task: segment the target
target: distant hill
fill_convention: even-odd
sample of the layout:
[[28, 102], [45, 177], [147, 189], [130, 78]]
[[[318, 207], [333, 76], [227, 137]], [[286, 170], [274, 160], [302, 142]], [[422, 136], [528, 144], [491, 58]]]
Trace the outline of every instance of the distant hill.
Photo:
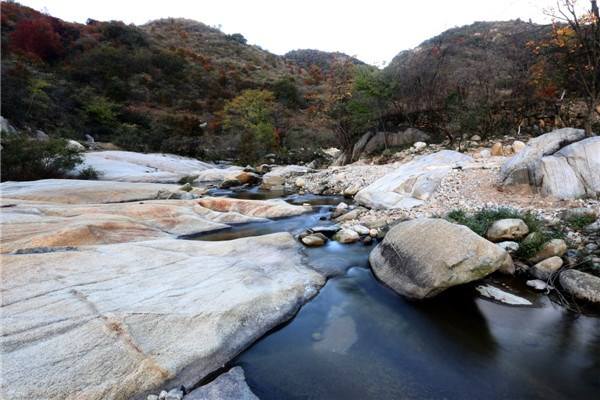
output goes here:
[[283, 56], [286, 60], [291, 60], [297, 65], [305, 69], [309, 69], [311, 66], [315, 66], [325, 71], [329, 71], [332, 65], [337, 62], [344, 62], [349, 61], [355, 65], [367, 65], [366, 63], [356, 58], [340, 52], [328, 52], [312, 49], [297, 49], [299, 50], [294, 50], [287, 53]]

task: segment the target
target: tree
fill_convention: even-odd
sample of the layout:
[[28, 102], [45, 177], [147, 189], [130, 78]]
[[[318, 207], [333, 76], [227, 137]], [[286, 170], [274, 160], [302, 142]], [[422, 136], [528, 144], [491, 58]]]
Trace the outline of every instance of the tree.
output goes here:
[[277, 133], [273, 123], [273, 105], [275, 97], [272, 92], [265, 90], [258, 90], [250, 89], [244, 91], [239, 95], [231, 100], [225, 105], [224, 110], [223, 127], [225, 131], [239, 136], [239, 143], [237, 147], [238, 153], [238, 157], [244, 162], [253, 162], [259, 159], [267, 153], [273, 151], [277, 146]]
[[22, 20], [16, 25], [15, 29], [11, 34], [11, 45], [12, 49], [30, 56], [38, 58], [44, 61], [51, 61], [59, 57], [63, 52], [63, 48], [60, 36], [54, 29], [52, 25], [46, 17], [39, 17], [39, 18], [27, 20]]
[[554, 18], [553, 41], [552, 43], [567, 71], [567, 82], [575, 90], [586, 99], [587, 114], [585, 124], [585, 129], [588, 136], [593, 135], [592, 126], [594, 117], [600, 107], [600, 18], [596, 0], [590, 0], [591, 9], [583, 14], [579, 14], [576, 0], [559, 0], [556, 9], [550, 11], [550, 15]]

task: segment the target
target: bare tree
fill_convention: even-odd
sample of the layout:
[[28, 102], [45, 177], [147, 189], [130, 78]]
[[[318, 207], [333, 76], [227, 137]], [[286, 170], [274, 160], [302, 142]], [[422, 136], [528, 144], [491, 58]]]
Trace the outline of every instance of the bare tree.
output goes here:
[[599, 112], [600, 106], [600, 17], [596, 0], [590, 0], [591, 10], [581, 15], [577, 12], [577, 0], [557, 0], [557, 8], [549, 13], [560, 24], [554, 29], [555, 42], [565, 53], [565, 62], [569, 64], [567, 68], [574, 71], [573, 75], [578, 85], [580, 91], [586, 99], [587, 114], [585, 124], [585, 129], [588, 136], [593, 135], [592, 126], [595, 114]]

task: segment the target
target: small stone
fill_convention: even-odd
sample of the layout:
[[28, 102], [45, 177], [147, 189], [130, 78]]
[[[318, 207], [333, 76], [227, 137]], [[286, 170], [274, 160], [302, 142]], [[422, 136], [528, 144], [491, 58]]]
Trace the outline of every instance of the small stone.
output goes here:
[[543, 291], [551, 288], [553, 288], [544, 281], [539, 279], [534, 279], [532, 280], [527, 280], [526, 283], [527, 286], [531, 287], [536, 290]]
[[342, 229], [334, 235], [333, 239], [341, 243], [351, 243], [355, 242], [359, 240], [359, 235], [356, 231], [349, 229]]
[[326, 236], [321, 233], [313, 233], [315, 234], [310, 234], [301, 238], [301, 242], [305, 245], [309, 247], [316, 247], [324, 245], [327, 241], [328, 240]]
[[497, 245], [506, 251], [510, 253], [513, 253], [519, 250], [519, 243], [512, 241], [504, 241], [502, 242], [498, 242]]
[[538, 279], [547, 280], [554, 273], [563, 266], [563, 261], [560, 257], [554, 256], [543, 260], [533, 266], [530, 270], [533, 275]]
[[301, 188], [303, 188], [305, 185], [306, 184], [305, 179], [300, 177], [295, 180], [295, 186]]
[[469, 139], [476, 142], [481, 141], [481, 137], [478, 135], [474, 135]]
[[552, 239], [552, 240], [543, 245], [542, 249], [533, 257], [529, 261], [532, 263], [537, 263], [545, 259], [553, 257], [562, 257], [567, 250], [567, 246], [565, 241], [561, 239]]
[[428, 146], [427, 145], [425, 142], [415, 142], [413, 145], [414, 149], [418, 151], [423, 149]]
[[377, 229], [370, 229], [369, 232], [369, 236], [374, 237], [372, 238], [376, 238], [377, 237], [379, 232], [378, 231]]
[[159, 397], [158, 395], [159, 400], [165, 400], [168, 393], [166, 393], [168, 392], [164, 390], [160, 392]]
[[503, 147], [502, 143], [498, 142], [495, 142], [490, 151], [491, 155], [494, 156], [502, 156], [503, 154]]
[[526, 236], [530, 232], [527, 226], [522, 219], [510, 218], [512, 219], [503, 219], [495, 221], [486, 232], [486, 238], [491, 241], [496, 241], [510, 239], [520, 239]]
[[482, 150], [479, 153], [480, 157], [485, 159], [491, 157], [491, 153], [490, 150], [486, 149]]
[[352, 185], [343, 190], [343, 195], [346, 197], [353, 197], [360, 189], [361, 188], [357, 185]]
[[349, 228], [351, 229], [358, 233], [360, 235], [369, 235], [370, 229], [362, 225], [354, 225]]
[[159, 396], [154, 394], [152, 394], [147, 396], [147, 400], [159, 400]]
[[512, 145], [512, 149], [515, 154], [520, 152], [522, 149], [526, 147], [526, 145], [524, 142], [516, 140], [517, 141], [514, 141]]

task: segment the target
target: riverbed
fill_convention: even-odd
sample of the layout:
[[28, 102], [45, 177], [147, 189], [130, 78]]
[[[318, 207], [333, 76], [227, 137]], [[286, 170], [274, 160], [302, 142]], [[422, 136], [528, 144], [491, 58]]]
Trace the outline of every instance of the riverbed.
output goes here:
[[[592, 399], [600, 393], [600, 318], [596, 315], [577, 315], [552, 302], [549, 297], [526, 287], [521, 280], [495, 274], [485, 281], [531, 301], [533, 306], [511, 306], [480, 297], [472, 284], [456, 287], [429, 301], [411, 302], [396, 294], [375, 278], [369, 269], [368, 256], [374, 245], [353, 244], [346, 246], [330, 240], [323, 248], [304, 248], [306, 259], [316, 269], [330, 277], [328, 283], [313, 300], [304, 306], [292, 320], [269, 333], [230, 362], [228, 366], [242, 365], [250, 388], [260, 399], [479, 399]], [[225, 240], [285, 231], [295, 234], [313, 226], [330, 224], [329, 215], [334, 205], [344, 199], [338, 197], [304, 196], [254, 191], [248, 192], [224, 192], [218, 194], [241, 198], [283, 198], [292, 204], [312, 204], [313, 213], [272, 221], [239, 225], [230, 229], [199, 236], [197, 240]]]

